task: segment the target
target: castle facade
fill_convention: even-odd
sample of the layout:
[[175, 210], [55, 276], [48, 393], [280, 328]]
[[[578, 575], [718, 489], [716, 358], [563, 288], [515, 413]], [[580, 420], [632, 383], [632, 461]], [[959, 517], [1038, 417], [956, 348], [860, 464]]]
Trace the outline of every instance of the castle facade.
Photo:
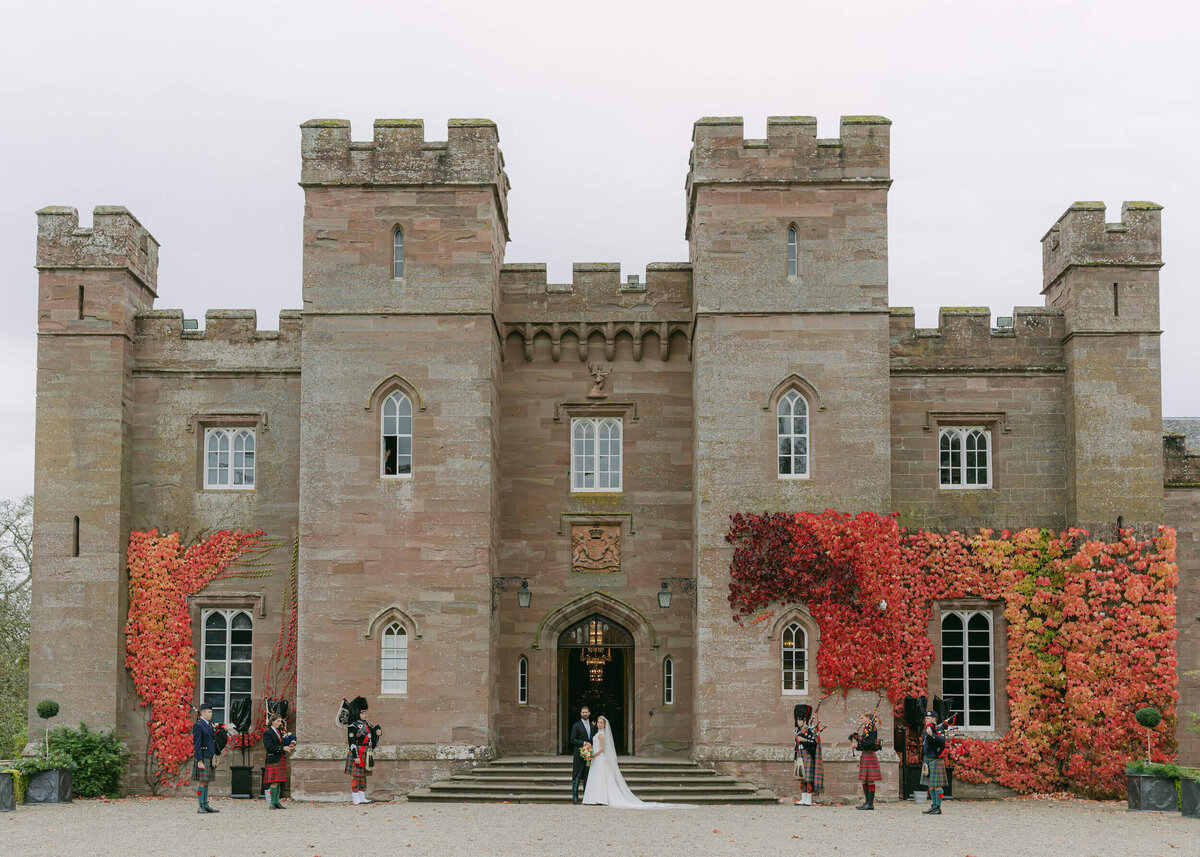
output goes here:
[[[38, 211], [39, 328], [31, 699], [59, 699], [65, 721], [121, 728], [137, 745], [145, 730], [124, 664], [125, 550], [131, 530], [257, 529], [286, 544], [298, 540], [298, 690], [293, 705], [303, 748], [292, 768], [294, 795], [344, 795], [344, 742], [332, 719], [341, 698], [365, 695], [385, 734], [372, 789], [404, 792], [496, 755], [561, 754], [579, 703], [607, 714], [625, 753], [687, 756], [787, 790], [793, 704], [817, 701], [819, 630], [801, 607], [749, 628], [730, 620], [727, 529], [731, 513], [762, 510], [899, 512], [902, 525], [954, 529], [1082, 526], [1100, 534], [1167, 523], [1180, 529], [1180, 670], [1198, 662], [1200, 497], [1191, 481], [1165, 485], [1159, 338], [1160, 206], [1127, 202], [1113, 224], [1100, 203], [1073, 203], [1043, 237], [1042, 306], [1019, 307], [994, 328], [988, 308], [943, 308], [937, 329], [916, 329], [913, 310], [888, 306], [889, 120], [876, 116], [843, 117], [838, 139], [818, 139], [812, 117], [771, 117], [765, 140], [744, 139], [741, 118], [705, 118], [695, 124], [685, 192], [689, 257], [622, 278], [618, 264], [576, 263], [571, 283], [548, 283], [545, 264], [506, 263], [508, 179], [492, 121], [451, 119], [446, 142], [427, 142], [420, 120], [378, 120], [371, 142], [352, 141], [349, 122], [317, 119], [301, 126], [301, 186], [305, 189], [302, 309], [281, 312], [276, 330], [259, 330], [254, 311], [209, 310], [202, 329], [175, 310], [156, 309], [158, 243], [129, 210], [102, 206], [83, 230], [73, 208]], [[224, 714], [237, 698], [260, 695], [279, 628], [287, 575], [219, 581], [191, 599], [201, 697]], [[967, 694], [936, 662], [930, 688], [955, 702], [978, 735], [1007, 730], [1003, 605], [980, 601], [939, 608], [987, 635], [987, 689]], [[827, 754], [834, 787], [854, 791], [851, 760]], [[853, 693], [843, 704], [851, 715], [876, 701]], [[1180, 689], [1195, 707], [1199, 683], [1190, 677]], [[1181, 748], [1195, 756], [1200, 745], [1181, 733]]]

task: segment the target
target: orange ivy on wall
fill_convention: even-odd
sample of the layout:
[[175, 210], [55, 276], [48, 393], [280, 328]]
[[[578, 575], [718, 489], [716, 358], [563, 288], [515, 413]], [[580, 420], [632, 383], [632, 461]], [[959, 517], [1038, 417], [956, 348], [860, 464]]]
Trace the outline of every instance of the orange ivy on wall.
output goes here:
[[127, 556], [129, 579], [129, 607], [126, 625], [126, 663], [140, 699], [139, 706], [150, 707], [148, 749], [159, 784], [172, 787], [187, 780], [179, 768], [192, 754], [191, 726], [194, 718], [185, 703], [193, 697], [196, 675], [192, 623], [186, 599], [222, 577], [257, 576], [265, 572], [254, 570], [255, 560], [243, 561], [239, 570], [230, 571], [232, 564], [250, 555], [264, 553], [272, 548], [261, 540], [262, 532], [221, 531], [185, 548], [176, 532], [162, 537], [156, 531], [131, 533]]
[[726, 539], [735, 545], [729, 599], [736, 618], [767, 609], [772, 603], [805, 604], [822, 631], [816, 670], [824, 690], [857, 688], [883, 692], [896, 704], [907, 694], [924, 695], [935, 652], [926, 632], [937, 600], [973, 598], [1002, 602], [1007, 626], [1010, 731], [997, 741], [970, 739], [955, 742], [956, 776], [965, 781], [994, 781], [1022, 792], [1068, 789], [1097, 797], [1120, 794], [1123, 765], [1144, 747], [1144, 731], [1133, 718], [1136, 708], [1154, 704], [1164, 715], [1155, 744], [1162, 760], [1173, 755], [1176, 707], [1175, 610], [1175, 532], [1164, 526], [1154, 539], [1138, 540], [1128, 531], [1112, 544], [1090, 539], [1084, 530], [958, 533], [906, 532], [892, 518], [866, 513], [850, 516], [828, 510], [819, 514], [734, 515]]

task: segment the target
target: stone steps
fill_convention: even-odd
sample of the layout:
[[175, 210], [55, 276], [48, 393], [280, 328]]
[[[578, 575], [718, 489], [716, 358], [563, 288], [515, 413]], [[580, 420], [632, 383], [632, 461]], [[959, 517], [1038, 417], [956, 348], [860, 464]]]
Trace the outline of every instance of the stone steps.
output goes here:
[[[410, 793], [408, 799], [415, 802], [497, 802], [520, 803], [570, 803], [571, 796], [572, 761], [570, 756], [504, 758]], [[644, 801], [714, 805], [776, 803], [774, 793], [684, 760], [625, 757], [620, 760], [621, 771], [632, 791]]]

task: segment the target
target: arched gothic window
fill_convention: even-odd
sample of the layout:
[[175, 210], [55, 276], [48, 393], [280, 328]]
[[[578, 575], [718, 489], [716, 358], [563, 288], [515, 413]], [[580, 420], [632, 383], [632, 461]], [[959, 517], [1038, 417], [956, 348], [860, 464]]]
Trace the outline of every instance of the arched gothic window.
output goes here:
[[939, 430], [939, 485], [943, 488], [991, 488], [990, 432], [984, 427], [944, 427]]
[[987, 611], [951, 611], [943, 614], [941, 627], [942, 695], [952, 711], [959, 715], [959, 724], [966, 729], [994, 729], [993, 678], [993, 639], [991, 614]]
[[407, 693], [408, 636], [406, 630], [398, 623], [392, 623], [384, 631], [381, 638], [381, 693], [402, 694]]
[[404, 277], [404, 243], [403, 232], [401, 228], [397, 227], [394, 232], [393, 251], [393, 278], [399, 279]]
[[594, 491], [617, 492], [622, 491], [622, 421], [617, 418], [580, 418], [572, 421], [572, 454], [571, 491]]
[[663, 660], [663, 705], [674, 705], [674, 678], [673, 659], [668, 656]]
[[519, 659], [518, 664], [518, 685], [517, 689], [518, 703], [523, 705], [528, 703], [528, 660], [523, 654]]
[[231, 704], [241, 699], [251, 697], [252, 689], [253, 641], [253, 621], [247, 610], [212, 610], [203, 612], [203, 634], [201, 668], [203, 701], [213, 706], [213, 717], [216, 722], [228, 721]]
[[778, 425], [777, 429], [778, 439], [778, 478], [807, 478], [809, 474], [809, 440], [808, 403], [798, 391], [792, 390], [780, 398], [777, 409]]
[[798, 276], [797, 231], [794, 226], [788, 229], [787, 234], [787, 276], [793, 278]]
[[791, 622], [784, 629], [781, 636], [782, 662], [782, 690], [784, 694], [802, 694], [807, 692], [807, 642], [805, 629], [797, 622]]
[[205, 447], [206, 453], [204, 487], [208, 489], [221, 489], [246, 490], [255, 488], [255, 430], [251, 428], [207, 428], [205, 434]]
[[397, 390], [392, 393], [384, 400], [381, 412], [381, 475], [385, 477], [408, 477], [412, 475], [413, 455], [413, 431], [412, 420], [413, 412], [411, 400], [403, 393]]

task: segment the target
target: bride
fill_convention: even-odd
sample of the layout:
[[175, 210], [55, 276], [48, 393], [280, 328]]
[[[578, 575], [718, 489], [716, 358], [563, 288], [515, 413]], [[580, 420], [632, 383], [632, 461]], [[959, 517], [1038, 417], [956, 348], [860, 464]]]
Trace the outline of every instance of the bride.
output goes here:
[[693, 805], [649, 802], [642, 801], [632, 793], [620, 771], [616, 756], [616, 749], [606, 717], [600, 716], [597, 720], [596, 733], [592, 743], [593, 755], [583, 797], [583, 804], [602, 805], [628, 809], [688, 808]]

